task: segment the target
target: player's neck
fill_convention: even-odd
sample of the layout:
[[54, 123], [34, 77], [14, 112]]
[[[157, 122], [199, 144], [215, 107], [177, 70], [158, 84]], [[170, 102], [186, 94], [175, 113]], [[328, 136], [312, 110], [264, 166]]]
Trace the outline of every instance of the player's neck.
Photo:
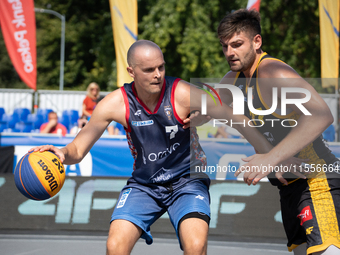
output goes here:
[[250, 79], [253, 75], [253, 74], [255, 71], [257, 67], [259, 61], [263, 52], [262, 50], [258, 50], [256, 53], [256, 55], [255, 59], [252, 64], [247, 70], [243, 71], [243, 73], [247, 79]]
[[157, 105], [158, 104], [161, 93], [162, 92], [156, 93], [151, 93], [141, 90], [137, 91], [137, 89], [136, 88], [137, 95], [139, 99], [140, 100], [144, 103], [151, 112], [153, 112]]

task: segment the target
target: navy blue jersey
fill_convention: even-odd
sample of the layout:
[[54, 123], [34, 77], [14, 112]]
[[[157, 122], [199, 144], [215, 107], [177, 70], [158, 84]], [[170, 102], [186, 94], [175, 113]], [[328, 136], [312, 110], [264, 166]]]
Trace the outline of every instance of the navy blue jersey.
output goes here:
[[190, 173], [190, 169], [198, 165], [202, 166], [206, 164], [206, 157], [198, 142], [198, 138], [195, 129], [183, 129], [183, 122], [176, 113], [174, 101], [174, 91], [180, 79], [171, 77], [165, 77], [164, 82], [158, 104], [152, 113], [143, 102], [138, 98], [133, 82], [129, 84], [125, 84], [121, 89], [124, 97], [126, 110], [126, 118], [128, 126], [126, 130], [126, 134], [131, 152], [135, 160], [132, 176], [137, 182], [144, 184], [164, 184], [175, 180]]

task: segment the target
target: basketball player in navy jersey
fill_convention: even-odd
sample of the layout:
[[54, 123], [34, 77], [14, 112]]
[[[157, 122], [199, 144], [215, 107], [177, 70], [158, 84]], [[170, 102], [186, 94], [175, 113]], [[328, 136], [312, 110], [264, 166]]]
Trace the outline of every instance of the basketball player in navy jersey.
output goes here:
[[[282, 160], [295, 155], [303, 159], [309, 159], [307, 163], [318, 168], [323, 167], [327, 170], [337, 169], [339, 162], [324, 143], [321, 133], [333, 122], [333, 118], [327, 105], [310, 84], [301, 78], [292, 67], [262, 51], [262, 42], [260, 20], [260, 15], [257, 11], [241, 9], [230, 14], [223, 18], [218, 27], [218, 35], [223, 51], [231, 70], [226, 74], [221, 83], [233, 84], [241, 89], [246, 99], [248, 90], [252, 88], [252, 104], [256, 110], [269, 110], [273, 100], [273, 89], [278, 88], [278, 106], [282, 97], [281, 90], [285, 88], [305, 88], [312, 94], [310, 100], [302, 105], [312, 114], [306, 116], [298, 105], [289, 103], [286, 115], [282, 115], [280, 107], [270, 115], [257, 115], [250, 111], [246, 102], [245, 105], [246, 110], [245, 115], [251, 119], [256, 119], [253, 124], [258, 126], [258, 130], [263, 134], [274, 147], [268, 154], [257, 154], [245, 159], [248, 163], [238, 170], [237, 175], [248, 167], [248, 171], [244, 173], [244, 182], [255, 185], [262, 177], [273, 174], [268, 171], [257, 171], [252, 166], [275, 166]], [[335, 173], [326, 173], [311, 174], [305, 179], [287, 176], [288, 185], [284, 185], [274, 178], [270, 178], [272, 184], [279, 187], [283, 222], [288, 240], [288, 249], [296, 254], [316, 254], [331, 255], [340, 254], [340, 176]], [[220, 89], [219, 94], [226, 104], [230, 105], [232, 101], [232, 93], [226, 89]], [[290, 119], [295, 127], [287, 127], [279, 124], [284, 119]], [[299, 99], [306, 97], [303, 93], [291, 93], [288, 98]]]
[[[205, 155], [199, 144], [195, 130], [183, 129], [184, 121], [189, 114], [191, 109], [201, 109], [200, 97], [203, 91], [177, 78], [165, 77], [165, 62], [160, 48], [151, 41], [141, 40], [134, 43], [128, 51], [128, 71], [134, 82], [130, 83], [106, 96], [96, 107], [90, 120], [71, 143], [60, 149], [50, 145], [41, 146], [31, 149], [37, 151], [51, 150], [56, 153], [64, 164], [74, 164], [80, 162], [99, 138], [111, 121], [119, 122], [125, 127], [131, 153], [135, 160], [131, 177], [122, 191], [111, 218], [111, 223], [107, 243], [107, 254], [130, 254], [135, 244], [140, 237], [144, 238], [147, 244], [151, 244], [153, 240], [149, 228], [163, 213], [168, 212], [170, 218], [185, 254], [207, 254], [207, 239], [210, 216], [209, 179], [205, 177], [194, 178], [190, 173], [190, 168], [206, 165]], [[260, 134], [255, 128], [240, 127], [239, 131], [261, 152], [267, 151], [271, 146]], [[228, 106], [215, 106], [213, 99], [208, 99], [207, 108], [210, 115], [217, 118], [227, 118], [232, 116], [232, 109]], [[238, 116], [235, 121], [243, 121], [246, 116]], [[199, 99], [196, 103], [193, 99]]]

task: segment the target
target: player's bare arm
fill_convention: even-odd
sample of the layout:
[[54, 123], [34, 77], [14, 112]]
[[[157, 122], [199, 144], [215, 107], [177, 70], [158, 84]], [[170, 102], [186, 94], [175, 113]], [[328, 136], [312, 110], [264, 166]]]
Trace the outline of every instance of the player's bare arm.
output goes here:
[[[180, 81], [177, 86], [175, 92], [175, 107], [178, 114], [181, 119], [185, 119], [188, 114], [193, 110], [201, 110], [201, 96], [204, 92], [189, 83], [184, 81]], [[273, 147], [255, 128], [248, 127], [247, 125], [237, 125], [237, 130], [253, 145], [255, 149], [262, 153], [267, 152]], [[232, 109], [230, 106], [223, 104], [223, 106], [215, 106], [214, 102], [211, 98], [207, 98], [207, 110], [208, 115], [214, 118], [221, 119], [233, 119], [234, 122], [243, 122], [245, 119], [246, 123], [249, 119], [243, 115], [233, 115]]]
[[[281, 88], [303, 88], [309, 91], [311, 95], [311, 97], [309, 101], [303, 104], [303, 107], [312, 115], [307, 115], [296, 105], [292, 104], [286, 107], [299, 114], [298, 123], [290, 132], [270, 153], [262, 155], [254, 155], [245, 166], [258, 165], [270, 165], [274, 166], [291, 157], [300, 151], [306, 146], [315, 140], [333, 121], [332, 115], [327, 105], [313, 87], [304, 80], [289, 66], [280, 62], [275, 62], [265, 61], [259, 70], [259, 75], [261, 79], [260, 89], [263, 98], [266, 98], [266, 104], [270, 106], [272, 103], [272, 90], [275, 86], [278, 90], [279, 106], [282, 97], [281, 92]], [[244, 182], [256, 184], [260, 179], [269, 174], [269, 172], [265, 173], [253, 172], [250, 171], [244, 174]], [[303, 93], [288, 93], [286, 98], [293, 99], [301, 99], [307, 96]]]
[[102, 134], [111, 121], [115, 121], [121, 124], [126, 127], [125, 112], [125, 108], [124, 99], [120, 89], [118, 89], [108, 95], [102, 100], [98, 103], [91, 117], [89, 122], [84, 126], [72, 142], [60, 149], [57, 148], [51, 145], [46, 145], [35, 147], [29, 151], [44, 151], [49, 150], [54, 152], [61, 160], [65, 164], [74, 164], [79, 162], [82, 160]]
[[[266, 78], [275, 77], [275, 84], [268, 82], [265, 87], [260, 86], [261, 93], [266, 93], [262, 98], [272, 98], [271, 94], [273, 86], [278, 88], [279, 105], [281, 100], [281, 89], [289, 87], [292, 88], [302, 88], [307, 90], [311, 93], [311, 97], [309, 101], [303, 104], [303, 107], [312, 115], [305, 115], [298, 106], [294, 104], [288, 105], [288, 107], [300, 115], [297, 126], [293, 128], [287, 137], [278, 145], [276, 150], [280, 152], [280, 161], [285, 160], [291, 156], [294, 155], [318, 137], [333, 121], [333, 117], [327, 105], [321, 97], [312, 86], [303, 79], [289, 66], [283, 63], [276, 61], [272, 63], [265, 61], [262, 63], [267, 66], [259, 69], [259, 74], [260, 78]], [[293, 99], [300, 99], [305, 97], [306, 95], [302, 93], [288, 93], [286, 98]], [[289, 154], [284, 154], [283, 152], [287, 152]], [[265, 79], [269, 81], [271, 79]]]
[[[191, 112], [190, 116], [189, 116], [182, 121], [185, 123], [184, 128], [188, 128], [191, 126], [200, 126], [208, 122], [211, 118], [210, 116], [205, 115], [201, 115], [199, 111], [194, 111], [196, 112]], [[221, 88], [223, 89], [216, 89], [217, 93], [220, 95], [222, 102], [226, 104], [227, 105], [231, 105], [233, 101], [232, 95], [229, 89], [225, 89]], [[221, 79], [220, 84], [233, 84], [233, 80], [234, 80], [236, 76], [235, 72], [230, 71]]]
[[[333, 117], [328, 106], [312, 86], [298, 75], [290, 66], [276, 61], [276, 63], [270, 67], [275, 77], [279, 77], [279, 79], [274, 79], [280, 82], [271, 86], [276, 86], [278, 89], [279, 104], [283, 95], [281, 95], [282, 88], [302, 88], [308, 90], [311, 94], [311, 98], [305, 103], [303, 105], [311, 115], [305, 115], [301, 108], [294, 104], [289, 105], [287, 106], [300, 115], [297, 126], [293, 128], [289, 135], [285, 138], [288, 140], [284, 143], [295, 142], [292, 146], [296, 146], [300, 143], [300, 147], [296, 147], [296, 152], [298, 152], [307, 145], [318, 137], [333, 121]], [[306, 95], [302, 93], [287, 93], [287, 99], [302, 99], [306, 97]], [[277, 69], [275, 65], [278, 65]]]

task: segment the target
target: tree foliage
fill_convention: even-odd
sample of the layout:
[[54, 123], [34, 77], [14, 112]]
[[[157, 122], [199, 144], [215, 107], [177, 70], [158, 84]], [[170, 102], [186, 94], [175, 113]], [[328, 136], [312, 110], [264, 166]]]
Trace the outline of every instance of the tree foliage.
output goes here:
[[[246, 6], [248, 0], [237, 0], [233, 1], [221, 0], [138, 0], [139, 39], [147, 39], [156, 42], [164, 52], [167, 74], [188, 80], [199, 77], [222, 77], [229, 69], [216, 34], [216, 30], [220, 20], [228, 13]], [[35, 7], [54, 10], [66, 16], [66, 31], [64, 88], [84, 90], [91, 81], [95, 81], [100, 85], [102, 90], [113, 90], [116, 86], [116, 64], [110, 12], [109, 0], [56, 0], [52, 1], [44, 0], [35, 0]], [[303, 0], [261, 0], [261, 6], [263, 49], [271, 55], [281, 59], [293, 67], [302, 77], [320, 77], [320, 51], [318, 2]], [[44, 13], [36, 13], [37, 33], [38, 89], [58, 89], [59, 83], [60, 48], [61, 24], [60, 19], [52, 15]], [[0, 87], [15, 88], [25, 88], [15, 71], [8, 57], [1, 34], [0, 37]]]
[[[219, 22], [225, 15], [235, 10], [246, 6], [247, 1], [232, 1], [213, 0], [209, 1], [193, 0], [160, 0], [151, 8], [149, 13], [145, 16], [140, 24], [143, 38], [152, 40], [159, 44], [165, 54], [168, 71], [187, 80], [193, 77], [219, 77], [225, 74], [229, 69], [223, 55], [216, 33]], [[320, 49], [318, 5], [318, 1], [296, 0], [274, 0], [268, 1], [262, 0], [261, 5], [263, 49], [273, 56], [281, 59], [296, 69], [302, 77], [320, 77]]]
[[[57, 0], [52, 2], [47, 0], [35, 0], [35, 7], [40, 8], [53, 10], [65, 16], [66, 20], [65, 47], [64, 84], [64, 89], [79, 89], [84, 90], [91, 81], [96, 81], [101, 87], [104, 90], [115, 85], [110, 82], [114, 79], [115, 71], [111, 68], [114, 66], [115, 58], [109, 2], [105, 0], [90, 1], [76, 0], [67, 1], [63, 0]], [[58, 89], [59, 85], [60, 61], [61, 33], [61, 20], [56, 16], [46, 13], [36, 13], [37, 39], [37, 89]], [[0, 48], [0, 62], [4, 62], [4, 66], [0, 66], [1, 87], [25, 87], [25, 85], [20, 86], [19, 78], [13, 74], [14, 70], [10, 62], [4, 47]], [[5, 77], [1, 74], [8, 73], [8, 69], [12, 72]], [[4, 45], [2, 37], [0, 41], [0, 46]]]
[[[87, 1], [76, 0], [68, 1], [54, 1], [52, 6], [48, 0], [39, 0], [34, 2], [36, 7], [49, 8], [66, 16], [66, 22], [64, 84], [65, 89], [77, 87], [84, 90], [91, 81], [95, 81], [100, 85], [102, 89], [106, 89], [108, 85], [108, 78], [112, 72], [112, 63], [115, 59], [109, 3], [107, 0]], [[38, 62], [38, 86], [42, 84], [53, 87], [59, 84], [60, 47], [61, 25], [60, 20], [56, 17], [47, 17], [45, 13], [36, 13], [37, 27], [37, 42]]]

